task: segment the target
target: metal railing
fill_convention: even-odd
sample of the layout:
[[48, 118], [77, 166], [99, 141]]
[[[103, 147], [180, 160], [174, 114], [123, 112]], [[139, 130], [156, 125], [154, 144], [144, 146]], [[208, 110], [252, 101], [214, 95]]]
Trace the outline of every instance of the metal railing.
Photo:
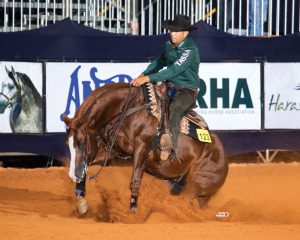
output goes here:
[[68, 17], [81, 24], [105, 31], [117, 33], [148, 35], [156, 35], [167, 32], [162, 27], [162, 22], [167, 19], [171, 19], [177, 14], [185, 14], [191, 17], [192, 23], [203, 20], [221, 30], [234, 34], [246, 36], [250, 35], [263, 36], [282, 35], [291, 34], [299, 31], [300, 22], [299, 11], [299, 0], [139, 0], [31, 0], [0, 0], [0, 31], [4, 32], [28, 30], [49, 25]]

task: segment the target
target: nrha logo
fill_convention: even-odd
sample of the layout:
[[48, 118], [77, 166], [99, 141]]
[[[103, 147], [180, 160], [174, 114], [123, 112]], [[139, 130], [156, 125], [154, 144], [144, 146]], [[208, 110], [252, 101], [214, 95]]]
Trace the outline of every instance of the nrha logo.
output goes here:
[[220, 211], [216, 213], [216, 218], [228, 218], [230, 216], [229, 212], [224, 211]]

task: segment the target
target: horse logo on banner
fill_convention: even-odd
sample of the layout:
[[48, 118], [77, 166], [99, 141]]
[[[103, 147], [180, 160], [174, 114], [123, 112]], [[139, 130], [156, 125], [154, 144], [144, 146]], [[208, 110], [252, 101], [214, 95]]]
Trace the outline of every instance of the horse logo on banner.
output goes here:
[[102, 79], [97, 78], [96, 74], [98, 70], [95, 66], [90, 69], [90, 77], [94, 85], [94, 88], [91, 87], [91, 81], [87, 81], [87, 80], [82, 81], [83, 99], [81, 102], [79, 91], [79, 80], [78, 73], [81, 67], [81, 65], [79, 65], [70, 76], [71, 78], [67, 101], [65, 110], [63, 114], [61, 115], [61, 119], [63, 122], [63, 115], [69, 115], [71, 111], [70, 110], [70, 109], [72, 102], [75, 106], [76, 111], [79, 107], [82, 101], [86, 99], [91, 93], [93, 90], [99, 87], [110, 84], [115, 83], [129, 83], [133, 77], [129, 77], [131, 76], [125, 74], [121, 74], [115, 75], [107, 79], [102, 80]]
[[9, 119], [10, 127], [13, 133], [41, 133], [43, 128], [42, 125], [42, 98], [34, 85], [29, 77], [25, 73], [16, 72], [12, 66], [10, 71], [5, 67], [7, 75], [2, 80], [1, 84], [0, 97], [0, 114], [4, 114], [5, 110], [10, 109]]

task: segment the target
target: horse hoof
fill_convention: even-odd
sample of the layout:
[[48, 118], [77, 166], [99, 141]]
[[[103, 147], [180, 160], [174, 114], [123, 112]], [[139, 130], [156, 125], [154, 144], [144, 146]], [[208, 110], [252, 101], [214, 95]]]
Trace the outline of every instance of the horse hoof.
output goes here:
[[135, 207], [131, 207], [130, 210], [132, 213], [136, 213], [137, 209], [136, 205]]
[[207, 203], [210, 198], [210, 196], [201, 196], [197, 199], [199, 200], [200, 208], [204, 208], [207, 204]]
[[130, 208], [131, 212], [135, 213], [137, 210], [137, 198], [139, 197], [135, 196], [131, 196], [130, 203]]
[[87, 214], [88, 210], [88, 203], [86, 199], [80, 196], [79, 198], [78, 196], [77, 202], [77, 206], [76, 204], [77, 209], [77, 213], [79, 217], [83, 217]]
[[184, 190], [186, 182], [186, 176], [182, 176], [182, 177], [176, 179], [172, 179], [168, 181], [171, 187], [170, 194], [175, 195], [180, 195]]
[[184, 188], [185, 187], [180, 185], [176, 183], [175, 183], [172, 188], [170, 192], [171, 195], [179, 195], [183, 192]]

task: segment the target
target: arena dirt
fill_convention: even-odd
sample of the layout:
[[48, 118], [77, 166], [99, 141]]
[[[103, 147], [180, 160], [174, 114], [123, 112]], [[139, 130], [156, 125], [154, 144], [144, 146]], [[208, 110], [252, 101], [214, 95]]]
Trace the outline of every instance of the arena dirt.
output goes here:
[[[80, 219], [76, 217], [75, 208], [74, 186], [68, 177], [68, 169], [64, 167], [25, 169], [0, 168], [0, 239], [82, 239], [86, 240], [95, 239], [172, 239], [176, 240], [191, 239], [257, 239], [300, 239], [300, 163], [296, 162], [289, 163], [259, 164], [230, 164], [228, 177], [224, 186], [210, 201], [206, 208], [201, 209], [195, 199], [194, 200], [188, 191], [179, 196], [173, 196], [169, 194], [170, 187], [167, 181], [159, 180], [146, 174], [143, 181], [138, 211], [134, 214], [129, 211], [129, 185], [131, 170], [130, 166], [119, 166], [107, 167], [96, 180], [89, 181], [87, 185], [87, 199], [89, 203], [90, 211], [86, 217]], [[90, 174], [96, 171], [97, 167], [90, 168]]]

